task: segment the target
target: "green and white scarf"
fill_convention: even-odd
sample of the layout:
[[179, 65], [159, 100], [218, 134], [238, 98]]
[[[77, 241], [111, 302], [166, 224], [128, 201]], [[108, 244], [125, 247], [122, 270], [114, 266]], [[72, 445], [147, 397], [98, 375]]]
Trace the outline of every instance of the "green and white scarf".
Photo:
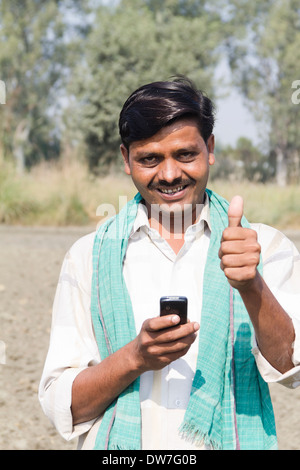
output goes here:
[[[228, 224], [228, 202], [212, 191], [207, 190], [210, 202], [211, 235], [204, 275], [203, 290], [203, 301], [199, 334], [199, 348], [196, 369], [189, 401], [181, 429], [183, 437], [197, 444], [205, 443], [215, 449], [277, 449], [277, 444], [274, 416], [268, 387], [259, 374], [252, 351], [254, 334], [251, 322], [238, 291], [231, 288], [221, 268], [218, 254], [222, 232]], [[142, 198], [139, 193], [121, 210], [118, 215], [101, 225], [96, 234], [93, 251], [93, 269], [91, 310], [94, 329], [101, 359], [115, 352], [136, 337], [134, 317], [130, 298], [123, 275], [123, 263], [131, 230]], [[141, 449], [141, 418], [139, 388], [140, 382], [139, 377], [120, 394], [118, 398], [106, 409], [96, 438], [95, 449], [120, 449], [137, 450]], [[250, 226], [243, 217], [242, 226]]]

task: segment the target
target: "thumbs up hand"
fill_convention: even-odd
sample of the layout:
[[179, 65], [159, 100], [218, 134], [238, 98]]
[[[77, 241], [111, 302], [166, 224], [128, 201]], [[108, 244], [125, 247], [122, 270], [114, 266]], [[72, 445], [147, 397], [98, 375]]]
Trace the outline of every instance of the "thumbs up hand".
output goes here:
[[254, 230], [242, 227], [241, 222], [243, 214], [243, 199], [239, 196], [235, 196], [230, 203], [228, 211], [228, 226], [223, 232], [219, 253], [219, 256], [221, 261], [220, 265], [230, 284], [235, 288], [241, 291], [247, 289], [257, 276], [257, 265], [259, 264], [261, 247], [257, 241], [257, 234]]
[[234, 196], [229, 206], [228, 211], [228, 226], [231, 227], [236, 227], [241, 226], [241, 221], [243, 214], [243, 206], [244, 206], [242, 197], [238, 196]]

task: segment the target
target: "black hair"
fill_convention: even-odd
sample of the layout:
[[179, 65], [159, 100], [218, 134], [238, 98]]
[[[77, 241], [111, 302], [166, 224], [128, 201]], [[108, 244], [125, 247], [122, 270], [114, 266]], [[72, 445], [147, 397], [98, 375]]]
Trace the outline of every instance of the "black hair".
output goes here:
[[192, 117], [197, 123], [200, 134], [206, 143], [213, 130], [214, 124], [214, 106], [211, 100], [201, 91], [196, 89], [195, 85], [186, 77], [179, 77], [171, 81], [159, 81], [144, 85], [131, 94], [124, 104], [120, 114], [119, 123], [119, 130], [122, 142], [128, 150], [131, 143], [135, 141], [146, 139], [153, 136], [162, 128], [173, 123], [175, 120]]

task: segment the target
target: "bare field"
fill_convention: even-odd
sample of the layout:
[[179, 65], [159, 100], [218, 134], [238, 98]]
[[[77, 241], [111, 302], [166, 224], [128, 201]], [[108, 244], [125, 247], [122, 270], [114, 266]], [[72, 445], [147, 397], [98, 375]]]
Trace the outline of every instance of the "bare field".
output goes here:
[[[41, 410], [37, 396], [38, 386], [49, 342], [52, 304], [62, 260], [67, 250], [78, 238], [95, 229], [86, 227], [48, 228], [0, 226], [0, 257], [1, 261], [0, 282], [0, 340], [6, 344], [6, 363], [0, 367], [0, 450], [70, 450], [76, 448], [76, 442], [65, 442], [57, 433]], [[272, 386], [271, 391], [275, 412], [280, 449], [300, 449], [300, 430], [299, 426], [300, 410], [300, 389], [291, 390], [278, 386]], [[288, 234], [300, 249], [300, 231], [293, 231]]]

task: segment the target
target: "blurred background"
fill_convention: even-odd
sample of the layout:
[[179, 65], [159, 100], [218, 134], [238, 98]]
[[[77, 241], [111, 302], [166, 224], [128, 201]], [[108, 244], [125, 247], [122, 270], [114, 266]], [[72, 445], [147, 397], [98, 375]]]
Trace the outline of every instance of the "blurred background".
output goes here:
[[[300, 0], [93, 0], [0, 0], [0, 79], [6, 85], [6, 104], [0, 104], [0, 339], [6, 345], [6, 364], [0, 366], [0, 449], [74, 448], [59, 438], [39, 408], [36, 393], [48, 345], [51, 321], [51, 307], [62, 259], [70, 244], [83, 234], [94, 229], [99, 220], [96, 208], [103, 203], [111, 203], [118, 209], [120, 195], [130, 197], [136, 193], [130, 178], [124, 175], [119, 147], [118, 118], [121, 107], [129, 94], [139, 86], [154, 80], [165, 80], [179, 74], [187, 76], [214, 101], [216, 108], [216, 162], [211, 171], [209, 187], [229, 199], [237, 193], [245, 198], [245, 213], [250, 221], [267, 223], [285, 232], [300, 246], [300, 134], [298, 130], [300, 119]], [[282, 391], [274, 395], [281, 448], [300, 448], [298, 391]]]
[[115, 203], [115, 191], [121, 183], [123, 191], [134, 191], [129, 180], [123, 177], [117, 124], [121, 106], [130, 93], [140, 85], [156, 80], [165, 80], [179, 73], [190, 77], [216, 104], [216, 163], [211, 174], [211, 186], [230, 196], [235, 186], [247, 196], [246, 210], [249, 218], [283, 227], [299, 227], [300, 137], [298, 130], [300, 111], [300, 25], [299, 2], [295, 0], [164, 0], [117, 0], [113, 1], [49, 0], [0, 0], [0, 79], [6, 83], [6, 104], [0, 106], [0, 222], [47, 225], [85, 224], [95, 221], [96, 206], [103, 201]]

